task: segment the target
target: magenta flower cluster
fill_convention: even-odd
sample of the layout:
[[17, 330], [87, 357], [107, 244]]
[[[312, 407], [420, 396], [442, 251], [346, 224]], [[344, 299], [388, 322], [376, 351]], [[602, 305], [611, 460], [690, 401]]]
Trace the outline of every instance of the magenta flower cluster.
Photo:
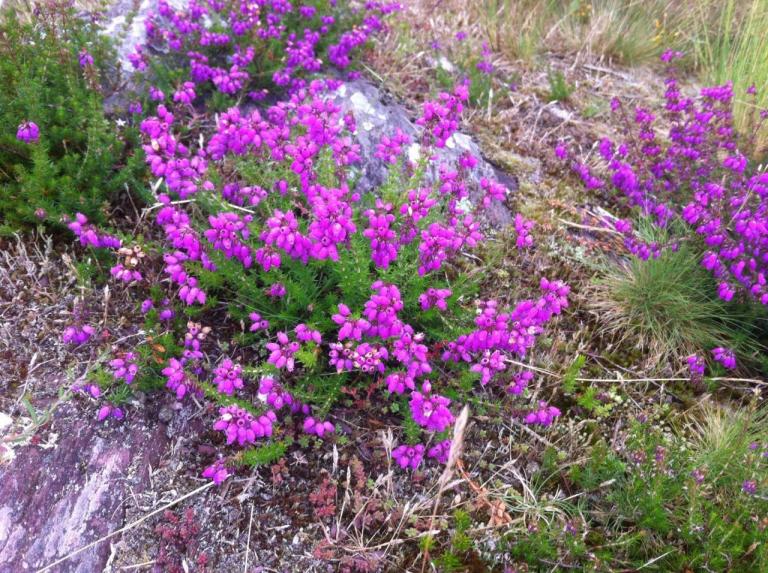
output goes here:
[[39, 128], [37, 124], [31, 121], [23, 121], [18, 127], [16, 136], [18, 141], [29, 144], [38, 142], [40, 134]]
[[[575, 161], [571, 163], [588, 188], [612, 187], [658, 227], [668, 228], [675, 219], [685, 222], [703, 247], [702, 265], [718, 280], [718, 295], [727, 302], [738, 294], [768, 305], [768, 176], [746, 156], [746, 142], [740, 138], [733, 124], [733, 100], [742, 94], [734, 94], [731, 83], [701, 89], [698, 97], [684, 96], [672, 72], [666, 82], [664, 113], [669, 128], [664, 139], [657, 135], [657, 118], [650, 110], [643, 108], [627, 109], [616, 99], [610, 107], [627, 122], [629, 137], [619, 145], [607, 140], [600, 142], [599, 151], [607, 171], [607, 177], [596, 176], [588, 166]], [[662, 246], [645, 244], [635, 238], [630, 225], [623, 221], [616, 229], [626, 236], [629, 250], [643, 259], [658, 255]], [[678, 57], [678, 53], [666, 52], [663, 59], [669, 63]], [[564, 159], [568, 155], [563, 146], [558, 146], [555, 153]], [[759, 125], [766, 118], [762, 113]]]
[[231, 360], [227, 357], [214, 371], [214, 381], [219, 392], [227, 395], [231, 395], [238, 389], [242, 389], [244, 385], [242, 377], [242, 367]]
[[139, 367], [137, 363], [138, 355], [133, 352], [127, 352], [120, 356], [110, 361], [109, 364], [112, 370], [112, 373], [115, 379], [123, 380], [127, 384], [132, 383], [138, 373]]
[[256, 439], [272, 436], [273, 424], [276, 420], [274, 412], [270, 411], [260, 416], [256, 417], [246, 410], [236, 405], [220, 408], [220, 416], [213, 426], [215, 430], [224, 432], [227, 444], [237, 442], [240, 446], [255, 443]]

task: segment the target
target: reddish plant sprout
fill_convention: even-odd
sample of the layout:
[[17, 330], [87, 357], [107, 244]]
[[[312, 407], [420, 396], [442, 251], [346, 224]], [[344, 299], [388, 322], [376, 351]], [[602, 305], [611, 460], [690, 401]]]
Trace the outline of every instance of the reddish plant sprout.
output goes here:
[[318, 488], [309, 494], [309, 499], [314, 508], [316, 517], [320, 519], [327, 517], [332, 517], [336, 512], [336, 506], [335, 504], [337, 492], [337, 486], [326, 474]]

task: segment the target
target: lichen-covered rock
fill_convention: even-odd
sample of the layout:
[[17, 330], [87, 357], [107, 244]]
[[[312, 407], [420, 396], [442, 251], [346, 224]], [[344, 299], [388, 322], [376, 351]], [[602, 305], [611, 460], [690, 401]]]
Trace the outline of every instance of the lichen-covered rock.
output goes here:
[[[31, 444], [17, 450], [15, 458], [8, 464], [0, 467], [0, 573], [17, 573], [23, 571], [35, 571], [124, 526], [124, 504], [127, 498], [142, 491], [149, 482], [149, 466], [158, 464], [168, 444], [162, 425], [137, 423], [114, 427], [106, 427], [80, 418], [73, 407], [65, 407], [71, 413], [57, 416], [46, 432], [45, 448]], [[53, 569], [57, 573], [90, 573], [103, 570], [110, 556], [110, 540], [113, 544], [120, 538], [113, 538], [79, 554]]]
[[[357, 190], [362, 191], [372, 191], [381, 185], [386, 178], [389, 164], [375, 156], [376, 146], [383, 135], [391, 135], [398, 129], [410, 137], [413, 142], [407, 150], [409, 159], [413, 161], [417, 160], [421, 151], [418, 141], [420, 130], [411, 120], [405, 107], [394, 101], [388, 100], [377, 87], [363, 79], [343, 83], [336, 92], [333, 101], [342, 108], [343, 113], [351, 113], [355, 118], [357, 129], [357, 142], [361, 148], [361, 176], [357, 183]], [[482, 177], [499, 180], [513, 192], [517, 190], [516, 180], [497, 169], [485, 160], [476, 142], [468, 135], [458, 132], [448, 139], [444, 148], [436, 151], [440, 161], [455, 165], [462, 153], [469, 152], [478, 159], [478, 164], [471, 174], [474, 181], [479, 182]], [[485, 215], [490, 222], [496, 226], [504, 226], [511, 222], [512, 216], [505, 205], [493, 204]], [[432, 172], [427, 173], [427, 179], [437, 179], [437, 170], [434, 161], [431, 165]], [[473, 200], [478, 198], [472, 195]]]

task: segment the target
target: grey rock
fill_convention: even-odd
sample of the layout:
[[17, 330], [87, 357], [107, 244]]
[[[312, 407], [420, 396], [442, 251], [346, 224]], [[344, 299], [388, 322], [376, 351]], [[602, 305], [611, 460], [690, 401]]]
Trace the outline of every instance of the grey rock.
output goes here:
[[[14, 573], [25, 570], [37, 570], [122, 527], [125, 513], [124, 499], [144, 490], [149, 483], [148, 470], [150, 464], [157, 465], [168, 445], [158, 427], [148, 428], [140, 422], [119, 432], [106, 426], [107, 435], [101, 436], [106, 427], [81, 418], [59, 417], [54, 421], [52, 430], [61, 436], [54, 448], [44, 449], [32, 444], [19, 449], [14, 460], [0, 469], [0, 573]], [[71, 558], [53, 569], [58, 573], [102, 571], [109, 557], [110, 543], [104, 542]]]
[[[406, 108], [385, 95], [376, 87], [366, 80], [357, 80], [343, 83], [331, 99], [339, 106], [344, 114], [351, 113], [356, 120], [357, 130], [356, 138], [361, 150], [361, 176], [357, 182], [357, 190], [361, 192], [373, 191], [384, 183], [390, 165], [375, 156], [376, 146], [383, 135], [392, 135], [398, 128], [414, 141], [407, 150], [408, 158], [413, 161], [418, 160], [422, 151], [419, 144], [420, 128], [410, 118]], [[428, 181], [435, 181], [438, 176], [438, 163], [456, 164], [463, 153], [469, 152], [478, 159], [478, 164], [471, 174], [472, 179], [477, 185], [483, 177], [499, 180], [512, 192], [517, 191], [517, 181], [496, 168], [485, 160], [476, 142], [466, 134], [457, 131], [447, 142], [445, 147], [437, 151], [438, 162], [432, 162], [426, 177]], [[503, 226], [511, 223], [512, 215], [505, 205], [493, 204], [486, 214], [488, 221], [495, 226]], [[478, 200], [479, 193], [469, 196], [472, 201]]]

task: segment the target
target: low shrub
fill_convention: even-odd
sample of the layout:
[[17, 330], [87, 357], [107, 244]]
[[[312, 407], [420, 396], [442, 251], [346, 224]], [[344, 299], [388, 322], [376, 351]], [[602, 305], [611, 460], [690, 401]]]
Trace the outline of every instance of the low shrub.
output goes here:
[[[664, 100], [664, 120], [669, 132], [666, 140], [657, 135], [659, 121], [651, 110], [643, 108], [628, 110], [615, 98], [610, 105], [625, 127], [626, 138], [619, 144], [604, 138], [598, 145], [599, 167], [572, 160], [572, 166], [589, 190], [609, 189], [648, 226], [656, 227], [664, 240], [646, 240], [627, 219], [605, 219], [605, 225], [623, 236], [628, 250], [642, 260], [658, 258], [664, 250], [680, 250], [680, 254], [669, 255], [669, 263], [694, 255], [713, 278], [717, 296], [726, 303], [741, 302], [722, 310], [768, 304], [768, 224], [766, 220], [768, 176], [749, 156], [752, 146], [748, 138], [741, 137], [734, 127], [732, 106], [733, 94], [731, 84], [703, 88], [698, 98], [684, 97], [671, 68]], [[633, 282], [633, 291], [624, 290], [627, 280], [612, 281], [622, 292], [613, 293], [608, 300], [625, 299], [630, 295], [645, 306], [635, 306], [633, 323], [646, 323], [646, 331], [650, 331], [651, 316], [646, 309], [666, 307], [658, 316], [667, 329], [664, 335], [672, 345], [679, 338], [684, 300], [699, 304], [686, 310], [687, 317], [709, 315], [715, 309], [710, 293], [696, 295], [690, 290], [708, 287], [700, 273], [680, 272], [661, 261], [648, 267], [636, 266], [633, 280], [662, 279], [669, 290], [651, 287], [639, 290], [640, 283]], [[740, 315], [716, 320], [722, 327], [742, 319]], [[691, 340], [701, 342], [715, 333], [709, 328]], [[563, 159], [568, 158], [568, 150], [561, 143], [554, 151]], [[681, 55], [668, 50], [662, 57], [665, 62], [671, 62]], [[747, 316], [756, 322], [760, 311], [747, 311]], [[668, 307], [669, 296], [674, 296], [678, 302]], [[636, 296], [642, 293], [655, 297], [641, 299]]]
[[[154, 113], [141, 122], [146, 160], [155, 181], [152, 211], [160, 237], [108, 233], [79, 213], [69, 226], [83, 246], [110, 251], [117, 257], [110, 276], [140, 299], [147, 341], [113, 349], [112, 360], [80, 389], [103, 402], [99, 419], [121, 418], [132, 387], [153, 388], [161, 379], [180, 401], [191, 394], [220, 406], [212, 428], [222, 433], [222, 453], [203, 473], [220, 484], [237, 464], [273, 463], [291, 442], [336, 435], [331, 408], [351, 396], [358, 405], [375, 394], [389, 396], [388, 412], [403, 415], [406, 442], [392, 451], [395, 464], [416, 470], [425, 458], [447, 460], [456, 405], [476, 381], [502, 395], [523, 395], [531, 377], [510, 367], [510, 359], [523, 360], [548, 322], [567, 306], [568, 286], [542, 278], [540, 295], [507, 309], [495, 300], [472, 302], [478, 275], [466, 272], [462, 256], [483, 240], [482, 214], [492, 203], [506, 200], [507, 189], [495, 181], [470, 177], [478, 160], [465, 152], [455, 164], [442, 161], [439, 155], [457, 129], [470, 89], [464, 83], [424, 104], [418, 143], [400, 132], [383, 135], [374, 155], [391, 166], [384, 186], [365, 196], [354, 191], [361, 157], [354, 116], [343, 114], [330, 98], [340, 81], [305, 77], [314, 69], [300, 66], [274, 72], [273, 81], [290, 95], [265, 109], [231, 107], [217, 116], [214, 129], [207, 127], [191, 104], [199, 91], [222, 85], [200, 70], [200, 57], [194, 56], [189, 69], [191, 82], [182, 83], [170, 102], [155, 85], [149, 89]], [[176, 42], [175, 50], [212, 42], [240, 51], [199, 24], [204, 16], [191, 8], [184, 12], [161, 11], [171, 28], [151, 23], [152, 36]], [[296, 38], [277, 25], [295, 16], [274, 7], [274, 18], [240, 23], [239, 11], [211, 8], [236, 32], [244, 24], [247, 37], [269, 37], [272, 29], [285, 44], [288, 63]], [[371, 3], [363, 30], [340, 31], [338, 43], [327, 48], [343, 69], [348, 53], [381, 24], [376, 15], [388, 9]], [[523, 422], [548, 426], [561, 412], [542, 401], [517, 410]], [[75, 345], [94, 343], [93, 328], [83, 319], [71, 324], [68, 339]], [[529, 248], [531, 224], [518, 216], [518, 247]], [[248, 93], [250, 82], [244, 75], [235, 93]], [[324, 22], [324, 11], [301, 17]], [[312, 52], [314, 40], [301, 53], [303, 62]]]
[[109, 80], [107, 69], [114, 64], [114, 54], [106, 37], [100, 34], [96, 22], [78, 16], [72, 6], [64, 3], [46, 2], [37, 5], [33, 18], [21, 18], [13, 8], [4, 9], [0, 15], [0, 121], [0, 233], [5, 234], [42, 221], [57, 224], [61, 216], [81, 212], [97, 222], [103, 221], [108, 202], [129, 183], [133, 183], [143, 169], [140, 158], [129, 162], [127, 152], [137, 133], [127, 125], [121, 129], [103, 112], [103, 88]]

